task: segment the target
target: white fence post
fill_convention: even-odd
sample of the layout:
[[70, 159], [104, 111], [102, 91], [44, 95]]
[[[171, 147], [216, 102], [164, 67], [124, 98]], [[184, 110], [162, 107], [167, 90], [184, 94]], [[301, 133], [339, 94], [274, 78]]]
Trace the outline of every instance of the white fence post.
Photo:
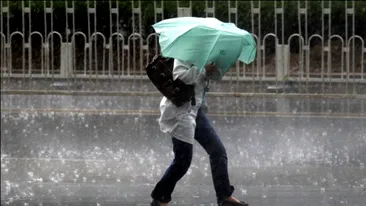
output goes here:
[[179, 2], [178, 0], [177, 2], [177, 13], [178, 17], [191, 17], [192, 15], [192, 4], [191, 0], [189, 4], [191, 5], [188, 7], [180, 7]]
[[70, 43], [61, 43], [61, 56], [60, 73], [61, 77], [67, 78], [71, 77], [72, 71], [72, 58], [71, 54], [72, 50], [72, 44]]
[[285, 76], [289, 74], [289, 65], [290, 61], [289, 52], [289, 45], [282, 45], [278, 44], [277, 46], [276, 44], [276, 75], [278, 80], [281, 81], [283, 80]]

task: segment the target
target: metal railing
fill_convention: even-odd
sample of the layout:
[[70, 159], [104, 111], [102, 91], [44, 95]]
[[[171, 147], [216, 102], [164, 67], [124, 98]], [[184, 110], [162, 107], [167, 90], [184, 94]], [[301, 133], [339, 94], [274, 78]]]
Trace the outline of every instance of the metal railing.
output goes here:
[[[32, 79], [37, 78], [77, 80], [78, 79], [147, 79], [143, 68], [158, 51], [157, 34], [146, 32], [143, 20], [144, 10], [151, 7], [155, 22], [168, 17], [164, 15], [166, 1], [130, 1], [130, 18], [129, 29], [121, 20], [125, 14], [118, 1], [86, 1], [86, 19], [78, 16], [76, 4], [80, 1], [64, 1], [61, 16], [55, 16], [56, 1], [44, 1], [35, 6], [34, 1], [21, 1], [20, 12], [13, 12], [11, 8], [11, 1], [1, 1], [0, 18], [0, 54], [1, 78], [19, 78]], [[366, 83], [365, 60], [366, 50], [364, 37], [356, 34], [355, 26], [357, 22], [354, 1], [345, 1], [343, 10], [345, 16], [343, 35], [332, 33], [332, 1], [322, 1], [321, 6], [321, 19], [317, 22], [322, 25], [320, 33], [313, 33], [309, 32], [308, 14], [310, 9], [308, 1], [298, 1], [294, 3], [297, 10], [297, 31], [291, 35], [286, 34], [285, 25], [286, 6], [284, 1], [274, 1], [272, 10], [274, 14], [273, 19], [274, 29], [271, 33], [265, 29], [266, 25], [262, 25], [261, 18], [264, 14], [264, 1], [248, 1], [241, 4], [250, 7], [250, 25], [246, 25], [246, 29], [251, 31], [257, 42], [257, 58], [250, 66], [238, 62], [223, 80], [229, 80], [229, 84], [245, 81], [263, 82], [268, 81], [277, 83], [288, 79], [305, 84], [317, 82], [323, 84], [336, 82], [341, 83]], [[239, 15], [241, 11], [238, 5], [238, 1], [227, 1], [227, 20], [240, 25]], [[185, 7], [181, 1], [175, 1], [176, 16], [191, 16], [194, 6], [198, 2], [190, 1]], [[218, 17], [216, 1], [204, 1], [203, 8], [200, 15]], [[40, 6], [43, 11], [43, 22], [33, 18], [32, 14]], [[61, 32], [53, 28], [61, 28], [54, 18], [64, 18]], [[12, 18], [21, 16], [21, 25], [13, 25]], [[105, 8], [103, 14], [108, 23], [99, 20], [101, 7]], [[80, 24], [87, 24], [87, 31], [79, 30]], [[36, 24], [41, 25], [42, 30], [33, 30]], [[296, 52], [292, 52], [293, 48], [298, 48]]]

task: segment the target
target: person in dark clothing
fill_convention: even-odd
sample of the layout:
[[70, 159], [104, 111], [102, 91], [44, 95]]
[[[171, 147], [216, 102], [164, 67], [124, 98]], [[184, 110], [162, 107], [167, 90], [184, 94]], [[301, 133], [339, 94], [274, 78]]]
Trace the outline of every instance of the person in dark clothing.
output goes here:
[[195, 84], [195, 104], [193, 105], [189, 102], [179, 107], [176, 106], [164, 96], [161, 102], [160, 107], [161, 115], [159, 119], [160, 128], [164, 133], [168, 133], [172, 138], [174, 157], [173, 161], [153, 190], [151, 196], [153, 199], [151, 206], [167, 206], [171, 200], [171, 196], [178, 181], [185, 175], [191, 164], [193, 149], [193, 141], [196, 140], [205, 150], [209, 156], [212, 176], [217, 198], [217, 202], [219, 206], [248, 206], [248, 204], [240, 201], [233, 197], [234, 187], [230, 184], [228, 172], [228, 160], [226, 150], [218, 135], [203, 111], [205, 90], [209, 79], [215, 79], [220, 76], [219, 70], [212, 64], [206, 65], [205, 69], [202, 73], [192, 64], [175, 59], [174, 61], [173, 76], [174, 79], [178, 78], [187, 84]]

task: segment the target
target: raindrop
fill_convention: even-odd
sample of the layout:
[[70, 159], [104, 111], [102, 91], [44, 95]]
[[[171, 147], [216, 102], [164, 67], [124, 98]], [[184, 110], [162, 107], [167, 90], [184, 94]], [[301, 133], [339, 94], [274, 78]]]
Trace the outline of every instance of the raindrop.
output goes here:
[[32, 179], [33, 177], [33, 172], [29, 172], [27, 173]]
[[254, 178], [256, 177], [256, 173], [254, 171], [252, 174], [253, 179]]

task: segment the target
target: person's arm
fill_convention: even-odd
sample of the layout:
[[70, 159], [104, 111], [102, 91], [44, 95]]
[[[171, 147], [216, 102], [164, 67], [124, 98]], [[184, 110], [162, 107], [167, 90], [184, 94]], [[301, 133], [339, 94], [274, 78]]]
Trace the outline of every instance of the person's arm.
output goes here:
[[189, 63], [175, 59], [174, 61], [173, 74], [173, 79], [175, 80], [179, 78], [181, 80], [186, 84], [192, 85], [193, 84], [194, 84], [200, 72], [199, 71], [195, 66], [191, 66]]

